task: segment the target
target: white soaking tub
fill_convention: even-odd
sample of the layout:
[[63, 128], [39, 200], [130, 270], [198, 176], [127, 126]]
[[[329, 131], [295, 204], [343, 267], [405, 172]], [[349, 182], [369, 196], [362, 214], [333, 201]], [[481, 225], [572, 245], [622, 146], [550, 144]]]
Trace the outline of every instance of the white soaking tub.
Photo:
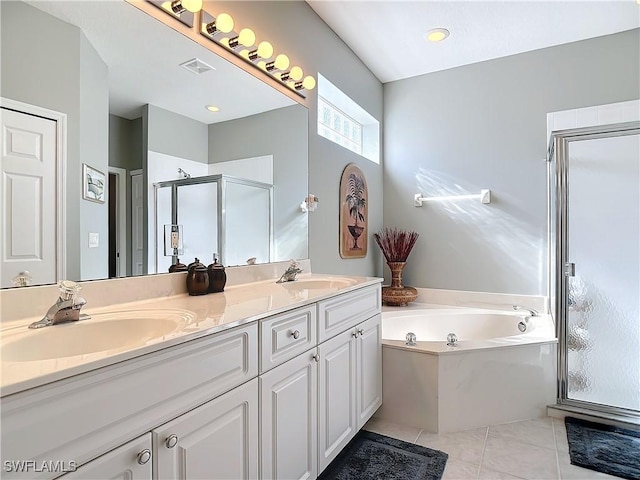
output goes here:
[[[448, 432], [538, 417], [545, 414], [547, 405], [555, 403], [556, 393], [556, 338], [552, 319], [549, 315], [530, 316], [529, 312], [442, 307], [415, 304], [408, 308], [385, 308], [382, 315], [383, 361], [383, 404], [376, 417], [402, 424], [418, 426], [432, 432]], [[407, 344], [407, 334], [415, 334], [415, 345]], [[458, 340], [454, 343], [446, 340], [453, 333]]]

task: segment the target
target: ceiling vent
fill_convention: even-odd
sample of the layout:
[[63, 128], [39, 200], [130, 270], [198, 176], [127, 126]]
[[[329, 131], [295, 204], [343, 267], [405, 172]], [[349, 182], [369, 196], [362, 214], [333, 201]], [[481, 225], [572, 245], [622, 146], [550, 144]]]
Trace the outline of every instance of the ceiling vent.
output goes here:
[[179, 65], [195, 74], [201, 74], [211, 70], [215, 70], [215, 68], [207, 64], [201, 60], [197, 58], [192, 59], [187, 61]]

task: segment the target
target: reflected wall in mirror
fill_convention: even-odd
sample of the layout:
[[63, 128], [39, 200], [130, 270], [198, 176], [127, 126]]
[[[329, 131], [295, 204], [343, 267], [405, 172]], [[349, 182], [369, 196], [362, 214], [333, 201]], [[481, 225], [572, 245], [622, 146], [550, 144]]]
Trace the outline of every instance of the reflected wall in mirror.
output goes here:
[[[272, 231], [269, 262], [308, 257], [308, 221], [297, 205], [307, 196], [308, 110], [265, 83], [123, 1], [16, 1], [0, 2], [2, 129], [2, 177], [0, 196], [2, 204], [2, 288], [11, 287], [21, 271], [29, 271], [29, 284], [50, 284], [62, 278], [85, 280], [152, 273], [157, 270], [151, 258], [164, 255], [164, 246], [155, 241], [154, 183], [223, 173], [263, 182], [266, 177], [273, 186]], [[82, 163], [108, 175], [105, 205], [82, 199]], [[202, 244], [201, 260], [207, 263], [218, 246], [201, 241], [208, 233], [192, 228], [183, 232], [184, 244]], [[229, 243], [244, 235], [242, 228], [251, 218], [230, 218]], [[251, 247], [245, 252], [234, 252], [234, 263], [257, 256]], [[214, 204], [201, 225], [217, 222]], [[198, 73], [184, 67], [198, 58]], [[210, 112], [207, 105], [215, 105], [220, 111]], [[52, 121], [41, 119], [59, 116]]]

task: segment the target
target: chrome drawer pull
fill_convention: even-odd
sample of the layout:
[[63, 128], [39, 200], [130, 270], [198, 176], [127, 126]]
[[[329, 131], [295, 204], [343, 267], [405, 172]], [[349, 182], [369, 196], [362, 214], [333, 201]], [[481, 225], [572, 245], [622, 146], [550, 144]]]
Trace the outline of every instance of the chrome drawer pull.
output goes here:
[[297, 340], [300, 336], [300, 332], [297, 330], [294, 331], [289, 334], [293, 337], [293, 338]]
[[178, 437], [175, 434], [168, 437], [165, 442], [167, 448], [173, 448], [177, 445], [178, 441]]
[[143, 449], [145, 450], [140, 451], [137, 456], [137, 463], [141, 465], [145, 465], [146, 464], [151, 460], [152, 456], [151, 450], [147, 449]]

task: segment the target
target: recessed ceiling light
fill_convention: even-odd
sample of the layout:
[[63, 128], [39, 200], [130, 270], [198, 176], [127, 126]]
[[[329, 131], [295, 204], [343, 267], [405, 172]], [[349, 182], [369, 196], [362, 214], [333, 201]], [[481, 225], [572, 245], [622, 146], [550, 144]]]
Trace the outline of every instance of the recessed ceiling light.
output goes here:
[[450, 33], [447, 29], [443, 28], [435, 28], [428, 31], [426, 35], [426, 39], [432, 42], [439, 42], [444, 40], [449, 37]]
[[217, 112], [221, 109], [220, 108], [214, 105], [207, 105], [205, 108], [211, 112]]

